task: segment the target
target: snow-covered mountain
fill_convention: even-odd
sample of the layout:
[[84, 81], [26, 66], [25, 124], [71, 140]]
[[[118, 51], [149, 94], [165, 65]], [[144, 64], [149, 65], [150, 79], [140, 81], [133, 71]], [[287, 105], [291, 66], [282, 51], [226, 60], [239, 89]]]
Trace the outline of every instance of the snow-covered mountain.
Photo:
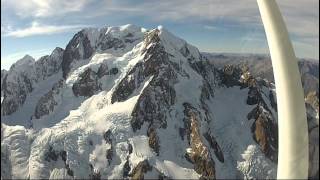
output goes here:
[[[75, 35], [64, 49], [56, 48], [51, 55], [43, 57], [36, 61], [31, 56], [26, 56], [13, 65], [10, 70], [1, 72], [1, 94], [2, 98], [1, 115], [1, 178], [85, 178], [98, 179], [131, 178], [135, 179], [152, 178], [160, 179], [237, 178], [275, 178], [277, 162], [277, 121], [275, 91], [274, 85], [266, 80], [251, 75], [248, 69], [230, 65], [219, 68], [210, 62], [194, 47], [161, 27], [150, 30], [131, 25], [116, 27], [109, 27], [98, 29], [90, 28], [82, 30]], [[319, 145], [316, 141], [319, 133], [319, 111], [316, 102], [308, 107], [309, 123], [311, 138], [310, 177], [318, 177]]]

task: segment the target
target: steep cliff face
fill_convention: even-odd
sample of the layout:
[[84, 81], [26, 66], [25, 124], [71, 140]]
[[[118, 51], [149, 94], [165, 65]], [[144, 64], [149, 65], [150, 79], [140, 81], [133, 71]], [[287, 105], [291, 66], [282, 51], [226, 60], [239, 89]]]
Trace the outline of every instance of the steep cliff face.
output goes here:
[[[60, 56], [46, 56], [37, 61], [28, 61], [29, 67], [39, 73], [39, 64], [49, 64], [45, 69], [41, 69], [41, 75], [28, 76], [31, 83], [24, 86], [25, 96], [22, 100], [12, 95], [13, 102], [19, 102], [10, 115], [7, 107], [2, 115], [1, 140], [2, 154], [1, 163], [6, 166], [1, 172], [2, 178], [81, 178], [100, 179], [124, 178], [139, 179], [148, 178], [171, 179], [260, 178], [275, 178], [277, 158], [277, 135], [276, 102], [273, 84], [251, 75], [248, 69], [238, 66], [229, 65], [219, 68], [212, 64], [194, 47], [161, 27], [151, 30], [147, 30], [131, 25], [94, 29], [85, 29], [76, 34], [68, 44], [65, 51], [58, 49], [53, 53]], [[310, 159], [312, 166], [311, 174], [317, 171], [314, 160]], [[310, 112], [310, 123], [319, 117]], [[9, 99], [7, 94], [2, 105], [8, 105]], [[315, 143], [311, 143], [313, 153], [317, 152]], [[14, 67], [8, 72], [2, 72], [7, 76], [14, 71]], [[4, 78], [3, 83], [14, 83]], [[12, 91], [12, 87], [6, 86], [7, 91]], [[23, 171], [17, 171], [17, 167], [22, 167]]]
[[[4, 69], [2, 70], [1, 71], [1, 87], [4, 86], [3, 85], [4, 79], [6, 76], [8, 72], [8, 71]], [[2, 99], [3, 95], [3, 89], [1, 88], [1, 101], [2, 103], [2, 101], [3, 97]]]

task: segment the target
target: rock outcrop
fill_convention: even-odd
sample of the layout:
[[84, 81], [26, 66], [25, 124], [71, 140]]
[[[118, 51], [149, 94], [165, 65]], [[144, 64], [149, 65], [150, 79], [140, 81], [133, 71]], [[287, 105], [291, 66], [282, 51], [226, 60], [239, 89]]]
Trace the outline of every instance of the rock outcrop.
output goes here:
[[200, 121], [198, 113], [194, 107], [187, 103], [184, 103], [185, 110], [184, 111], [186, 117], [184, 118], [186, 132], [190, 146], [190, 150], [189, 148], [186, 154], [188, 158], [194, 165], [195, 171], [200, 174], [202, 178], [209, 179], [214, 179], [216, 174], [214, 165], [215, 165], [210, 153], [209, 154], [208, 148], [203, 142], [201, 134], [199, 127], [199, 121]]
[[100, 87], [98, 81], [98, 77], [96, 73], [89, 68], [88, 68], [81, 74], [79, 78], [73, 85], [72, 89], [75, 96], [82, 96], [89, 97], [93, 95], [96, 91], [100, 90]]
[[52, 113], [54, 109], [58, 104], [58, 103], [55, 98], [55, 96], [59, 94], [62, 87], [64, 83], [64, 80], [62, 79], [54, 85], [50, 91], [40, 98], [36, 106], [34, 114], [34, 117], [38, 119], [45, 115], [48, 115], [51, 111]]

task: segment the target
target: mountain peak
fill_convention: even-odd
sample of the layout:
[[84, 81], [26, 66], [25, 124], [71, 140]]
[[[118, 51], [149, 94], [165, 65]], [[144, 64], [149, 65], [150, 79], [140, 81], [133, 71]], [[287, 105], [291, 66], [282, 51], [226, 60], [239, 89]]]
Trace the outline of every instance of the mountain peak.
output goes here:
[[64, 49], [60, 47], [56, 47], [53, 51], [52, 53], [57, 53], [63, 51], [64, 51]]
[[18, 62], [32, 62], [36, 60], [31, 56], [27, 54], [24, 56], [24, 57], [17, 61]]
[[120, 26], [120, 29], [121, 31], [126, 30], [139, 30], [142, 28], [136, 25], [131, 24], [127, 24], [125, 25]]
[[20, 59], [15, 63], [12, 65], [10, 69], [14, 67], [17, 68], [15, 67], [20, 67], [33, 64], [35, 61], [35, 59], [31, 56], [27, 54], [28, 55], [26, 55]]

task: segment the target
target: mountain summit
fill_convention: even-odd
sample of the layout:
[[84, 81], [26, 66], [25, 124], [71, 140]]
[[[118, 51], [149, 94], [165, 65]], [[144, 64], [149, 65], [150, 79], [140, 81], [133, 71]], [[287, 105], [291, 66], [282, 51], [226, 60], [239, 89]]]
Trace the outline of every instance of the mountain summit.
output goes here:
[[[277, 119], [275, 89], [273, 83], [251, 75], [248, 69], [244, 67], [229, 65], [219, 68], [207, 60], [198, 49], [172, 34], [162, 27], [149, 30], [132, 25], [115, 27], [107, 27], [99, 29], [89, 28], [77, 32], [64, 49], [56, 48], [51, 55], [45, 56], [36, 61], [14, 64], [10, 70], [1, 72], [1, 94], [2, 98], [1, 115], [1, 178], [54, 178], [117, 179], [121, 178], [144, 179], [170, 179], [259, 178], [276, 178], [277, 154]], [[318, 132], [319, 112], [314, 106], [308, 106], [310, 110], [309, 121], [311, 133]], [[320, 171], [315, 159], [310, 158], [310, 177], [314, 177]], [[311, 157], [317, 157], [319, 145], [314, 142], [309, 145], [313, 148]]]

